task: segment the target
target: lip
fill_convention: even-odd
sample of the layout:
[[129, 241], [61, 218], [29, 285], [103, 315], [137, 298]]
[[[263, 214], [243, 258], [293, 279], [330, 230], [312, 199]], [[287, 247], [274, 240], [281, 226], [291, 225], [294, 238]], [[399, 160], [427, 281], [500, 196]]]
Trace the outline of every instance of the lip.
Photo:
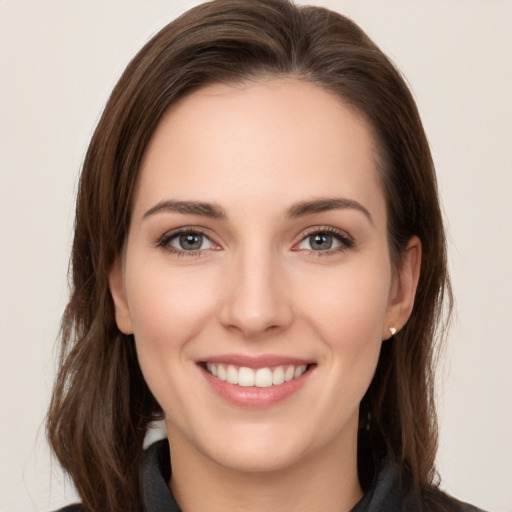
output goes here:
[[[196, 362], [198, 366], [210, 387], [221, 398], [238, 407], [254, 409], [270, 407], [283, 401], [295, 394], [307, 383], [316, 366], [313, 361], [292, 357], [273, 355], [251, 356], [231, 354], [230, 355], [212, 356]], [[236, 366], [243, 366], [255, 369], [266, 367], [270, 367], [290, 365], [307, 365], [307, 370], [299, 377], [284, 383], [267, 387], [245, 387], [223, 381], [210, 374], [205, 367], [206, 362], [218, 364], [232, 364]]]

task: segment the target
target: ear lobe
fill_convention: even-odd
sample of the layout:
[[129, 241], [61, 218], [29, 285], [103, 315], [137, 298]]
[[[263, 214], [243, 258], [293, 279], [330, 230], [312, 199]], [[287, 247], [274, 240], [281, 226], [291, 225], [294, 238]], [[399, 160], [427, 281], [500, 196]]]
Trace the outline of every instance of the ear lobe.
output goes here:
[[114, 303], [116, 322], [119, 330], [125, 334], [133, 334], [133, 328], [123, 283], [123, 271], [121, 259], [117, 258], [113, 264], [109, 273], [109, 288]]
[[409, 241], [401, 257], [400, 266], [394, 280], [391, 292], [387, 316], [388, 324], [383, 327], [383, 339], [389, 338], [390, 328], [395, 328], [399, 331], [407, 321], [413, 309], [416, 292], [420, 274], [422, 251], [421, 242], [418, 237], [414, 236]]

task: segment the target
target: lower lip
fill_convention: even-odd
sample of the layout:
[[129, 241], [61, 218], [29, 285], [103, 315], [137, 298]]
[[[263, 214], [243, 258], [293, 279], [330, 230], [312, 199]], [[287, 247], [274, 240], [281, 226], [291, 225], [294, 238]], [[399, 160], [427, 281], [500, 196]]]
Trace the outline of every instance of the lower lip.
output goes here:
[[269, 407], [283, 401], [300, 390], [306, 383], [313, 370], [313, 367], [308, 367], [307, 371], [299, 377], [284, 383], [267, 387], [246, 387], [228, 383], [217, 378], [212, 375], [201, 366], [200, 367], [207, 381], [217, 394], [232, 404], [240, 407], [253, 408], [262, 408]]

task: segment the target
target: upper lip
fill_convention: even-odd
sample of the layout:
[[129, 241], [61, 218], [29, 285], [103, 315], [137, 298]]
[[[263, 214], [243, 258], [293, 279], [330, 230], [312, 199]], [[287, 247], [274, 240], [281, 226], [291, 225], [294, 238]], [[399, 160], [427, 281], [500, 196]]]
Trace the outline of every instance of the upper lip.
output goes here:
[[225, 354], [221, 355], [217, 355], [198, 360], [198, 363], [209, 363], [231, 365], [256, 369], [260, 368], [290, 365], [298, 366], [307, 365], [314, 363], [313, 361], [300, 358], [281, 355], [268, 354], [256, 356], [237, 354]]

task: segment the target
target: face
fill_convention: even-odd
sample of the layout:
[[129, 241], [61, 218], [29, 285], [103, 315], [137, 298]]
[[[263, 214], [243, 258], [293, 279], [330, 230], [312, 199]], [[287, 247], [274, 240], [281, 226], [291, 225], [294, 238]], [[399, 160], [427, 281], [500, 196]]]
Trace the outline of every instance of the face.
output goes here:
[[355, 454], [359, 404], [373, 377], [383, 339], [389, 338], [389, 328], [402, 326], [412, 306], [419, 247], [412, 241], [399, 273], [392, 270], [387, 241], [385, 200], [379, 179], [371, 134], [364, 121], [335, 96], [311, 84], [288, 80], [268, 80], [236, 87], [210, 86], [184, 98], [167, 113], [153, 136], [143, 160], [124, 254], [111, 270], [110, 281], [118, 326], [124, 333], [134, 333], [140, 364], [148, 385], [165, 412], [170, 442], [184, 453], [242, 471], [268, 471], [282, 469], [326, 453]]

